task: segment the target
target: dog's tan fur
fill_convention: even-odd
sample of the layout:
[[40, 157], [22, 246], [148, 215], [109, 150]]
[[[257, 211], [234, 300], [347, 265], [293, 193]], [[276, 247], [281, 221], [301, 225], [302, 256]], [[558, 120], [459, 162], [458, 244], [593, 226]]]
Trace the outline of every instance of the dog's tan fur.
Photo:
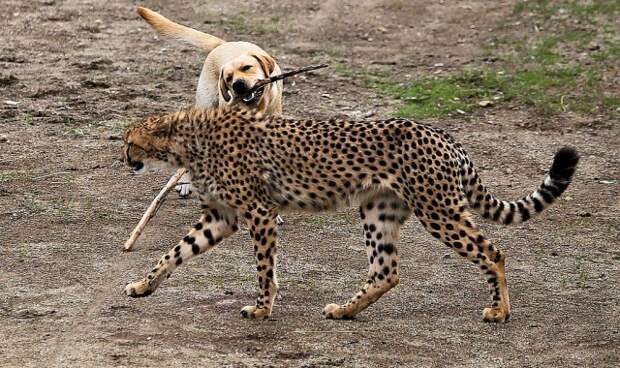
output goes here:
[[[149, 9], [142, 7], [137, 7], [138, 14], [146, 21], [160, 34], [164, 36], [181, 40], [195, 46], [208, 53], [201, 72], [196, 93], [196, 106], [212, 108], [229, 104], [236, 95], [232, 87], [235, 82], [243, 82], [250, 89], [258, 80], [282, 73], [274, 58], [258, 46], [252, 43], [240, 41], [228, 42], [216, 37], [176, 23]], [[282, 81], [267, 85], [262, 95], [257, 101], [247, 106], [269, 115], [282, 115]]]

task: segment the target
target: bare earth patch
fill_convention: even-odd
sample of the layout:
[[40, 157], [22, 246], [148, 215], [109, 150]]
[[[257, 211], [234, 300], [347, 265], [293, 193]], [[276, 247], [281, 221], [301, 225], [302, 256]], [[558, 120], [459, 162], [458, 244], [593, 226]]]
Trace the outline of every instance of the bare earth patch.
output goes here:
[[[513, 313], [510, 323], [499, 325], [482, 323], [480, 312], [488, 302], [485, 282], [474, 267], [453, 254], [412, 220], [403, 231], [401, 284], [353, 321], [327, 321], [320, 315], [324, 304], [345, 301], [364, 280], [366, 264], [357, 209], [343, 210], [333, 214], [290, 214], [282, 230], [279, 271], [282, 294], [269, 321], [250, 321], [239, 318], [239, 309], [254, 299], [256, 291], [252, 251], [247, 232], [242, 231], [214, 251], [183, 266], [151, 297], [133, 301], [122, 294], [124, 285], [143, 276], [164, 251], [176, 244], [199, 214], [198, 200], [170, 197], [146, 231], [134, 253], [121, 252], [123, 242], [165, 180], [167, 173], [133, 176], [119, 160], [122, 131], [136, 118], [192, 103], [195, 83], [204, 55], [176, 42], [160, 40], [135, 13], [131, 1], [2, 1], [0, 45], [0, 301], [0, 367], [73, 366], [340, 367], [445, 366], [505, 367], [614, 367], [620, 365], [620, 131], [617, 116], [610, 110], [565, 110], [548, 115], [517, 100], [427, 120], [451, 132], [469, 151], [487, 184], [503, 199], [518, 198], [539, 184], [555, 150], [565, 144], [577, 147], [583, 157], [573, 184], [560, 202], [537, 219], [515, 228], [484, 224], [484, 232], [508, 253], [507, 270]], [[496, 38], [545, 41], [532, 24], [557, 24], [528, 14], [540, 9], [520, 6], [515, 14], [515, 1], [275, 1], [179, 1], [148, 1], [143, 4], [177, 20], [226, 39], [246, 39], [257, 43], [277, 56], [285, 70], [320, 61], [383, 73], [394, 83], [488, 66], [490, 56], [510, 51], [505, 48], [490, 51], [487, 46]], [[285, 114], [292, 116], [345, 116], [374, 118], [391, 116], [404, 102], [367, 86], [360, 78], [333, 69], [289, 80], [285, 86]], [[618, 97], [619, 84], [617, 62], [603, 60], [602, 87], [604, 94]], [[568, 25], [578, 31], [591, 29], [588, 23], [573, 22]], [[569, 56], [580, 52], [551, 49]], [[593, 41], [603, 49], [608, 40]]]

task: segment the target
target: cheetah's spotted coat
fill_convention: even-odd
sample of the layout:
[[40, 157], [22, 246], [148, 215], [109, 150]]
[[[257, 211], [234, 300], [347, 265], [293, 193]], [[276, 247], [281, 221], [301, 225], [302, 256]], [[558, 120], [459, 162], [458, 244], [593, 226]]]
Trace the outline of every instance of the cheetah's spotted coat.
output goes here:
[[126, 162], [137, 170], [150, 163], [162, 162], [190, 169], [194, 184], [200, 194], [203, 214], [200, 220], [182, 241], [165, 255], [143, 280], [127, 285], [126, 294], [135, 297], [149, 295], [183, 262], [210, 249], [237, 230], [237, 215], [242, 217], [253, 238], [260, 292], [255, 304], [241, 309], [244, 317], [268, 317], [271, 313], [278, 286], [276, 275], [277, 214], [284, 209], [327, 210], [355, 201], [360, 203], [369, 267], [367, 280], [359, 292], [343, 305], [328, 304], [323, 311], [328, 318], [351, 318], [374, 302], [399, 282], [399, 228], [413, 212], [430, 234], [480, 267], [490, 287], [492, 305], [482, 312], [485, 321], [506, 321], [511, 313], [505, 275], [505, 255], [488, 241], [473, 222], [467, 207], [473, 208], [485, 218], [504, 224], [520, 223], [539, 213], [559, 197], [569, 184], [578, 160], [576, 150], [563, 148], [557, 152], [550, 170], [543, 182], [534, 192], [516, 201], [501, 201], [489, 193], [461, 145], [441, 129], [402, 119], [361, 122], [338, 120], [323, 121], [297, 120], [261, 116], [246, 110], [204, 110], [192, 108], [165, 115], [151, 117], [131, 127], [126, 134], [124, 151]]

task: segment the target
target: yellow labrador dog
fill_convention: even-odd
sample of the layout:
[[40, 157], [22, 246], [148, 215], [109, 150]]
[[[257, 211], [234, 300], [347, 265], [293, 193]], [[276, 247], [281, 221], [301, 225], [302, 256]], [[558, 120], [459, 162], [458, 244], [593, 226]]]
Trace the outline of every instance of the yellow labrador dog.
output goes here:
[[[176, 23], [149, 9], [138, 6], [137, 13], [161, 35], [186, 42], [208, 53], [203, 66], [199, 79], [196, 92], [196, 105], [203, 107], [217, 107], [232, 102], [235, 96], [242, 95], [258, 81], [281, 73], [280, 68], [273, 57], [253, 43], [239, 41], [227, 42], [219, 38]], [[282, 115], [282, 93], [283, 87], [282, 80], [265, 86], [242, 100], [244, 104], [270, 115]], [[191, 189], [189, 173], [181, 178], [180, 184], [176, 189], [182, 197], [189, 195]]]
[[[186, 42], [208, 53], [200, 75], [196, 93], [196, 104], [205, 107], [215, 107], [228, 103], [238, 94], [243, 94], [259, 80], [282, 73], [274, 58], [258, 46], [252, 43], [239, 41], [233, 42], [228, 42], [216, 37], [176, 23], [149, 9], [142, 7], [137, 7], [137, 12], [145, 20], [161, 35]], [[282, 81], [271, 84], [244, 99], [245, 104], [270, 115], [280, 115], [282, 111]]]

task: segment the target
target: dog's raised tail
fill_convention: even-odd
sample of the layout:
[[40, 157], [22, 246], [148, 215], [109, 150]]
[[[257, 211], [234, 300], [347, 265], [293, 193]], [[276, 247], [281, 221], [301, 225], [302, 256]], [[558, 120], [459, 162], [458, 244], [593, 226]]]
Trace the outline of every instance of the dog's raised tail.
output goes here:
[[216, 37], [196, 30], [176, 23], [168, 19], [156, 12], [141, 6], [137, 6], [136, 10], [140, 16], [154, 28], [158, 33], [164, 36], [180, 40], [188, 43], [199, 48], [204, 51], [209, 52], [221, 44], [225, 43], [225, 41]]

